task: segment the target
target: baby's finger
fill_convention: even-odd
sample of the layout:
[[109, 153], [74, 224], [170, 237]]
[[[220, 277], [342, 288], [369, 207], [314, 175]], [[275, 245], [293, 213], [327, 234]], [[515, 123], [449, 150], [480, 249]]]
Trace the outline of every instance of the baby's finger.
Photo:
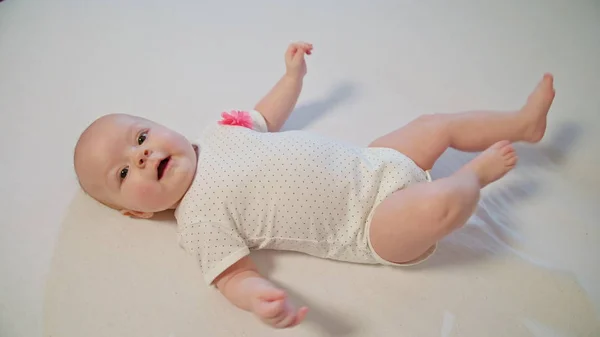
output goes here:
[[275, 301], [260, 301], [257, 306], [255, 313], [262, 318], [269, 320], [274, 319], [279, 316], [283, 311], [284, 313], [283, 306], [283, 300], [279, 300]]
[[312, 52], [313, 46], [312, 44], [303, 42], [301, 42], [294, 44], [298, 47], [297, 48], [301, 49], [308, 54], [309, 54]]
[[295, 315], [290, 315], [289, 318], [290, 320], [285, 322], [285, 328], [291, 328], [299, 324], [304, 320], [306, 316], [308, 311], [308, 307], [301, 307]]
[[298, 49], [298, 48], [296, 45], [292, 44], [291, 43], [286, 51], [285, 55], [286, 59], [292, 59], [296, 53]]
[[296, 320], [296, 315], [292, 312], [286, 312], [285, 315], [275, 322], [274, 327], [282, 329], [291, 327], [292, 325]]
[[312, 48], [312, 44], [307, 42], [302, 41], [298, 41], [297, 44], [303, 46], [303, 47]]
[[274, 317], [267, 319], [268, 323], [272, 326], [278, 328], [283, 328], [284, 326], [282, 323], [284, 322], [289, 314], [287, 311], [282, 309], [282, 311], [278, 313], [278, 315]]
[[292, 54], [299, 49], [307, 51], [313, 49], [313, 45], [309, 43], [301, 42], [292, 42], [288, 47], [286, 53], [292, 53]]
[[296, 44], [292, 43], [288, 46], [288, 47], [286, 52], [289, 53], [293, 51], [299, 47]]
[[298, 49], [294, 55], [292, 60], [295, 62], [300, 62], [304, 57], [305, 52], [304, 49]]
[[[289, 300], [286, 300], [283, 304], [281, 314], [278, 321], [287, 320], [289, 316], [295, 316], [296, 311], [295, 308]], [[285, 324], [283, 325], [288, 325], [289, 323]]]
[[305, 45], [307, 46], [303, 46], [303, 48], [304, 52], [308, 55], [311, 55], [312, 53], [313, 48], [312, 45]]
[[308, 308], [304, 307], [300, 308], [300, 310], [296, 310], [290, 302], [286, 302], [283, 310], [281, 315], [275, 321], [274, 326], [278, 328], [290, 328], [298, 324], [303, 321], [307, 313]]
[[297, 316], [296, 314], [296, 319], [292, 325], [293, 326], [297, 325], [302, 322], [305, 318], [308, 312], [308, 308], [306, 307], [301, 307], [298, 311]]

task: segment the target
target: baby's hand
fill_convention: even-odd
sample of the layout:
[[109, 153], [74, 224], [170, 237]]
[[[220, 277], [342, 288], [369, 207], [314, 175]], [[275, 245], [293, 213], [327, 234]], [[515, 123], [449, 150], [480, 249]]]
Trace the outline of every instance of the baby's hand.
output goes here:
[[276, 328], [289, 328], [295, 326], [304, 320], [309, 308], [303, 307], [298, 310], [296, 310], [287, 297], [286, 293], [283, 291], [274, 287], [262, 287], [256, 289], [252, 295], [252, 312], [259, 317], [263, 322]]
[[310, 43], [299, 42], [295, 43], [292, 43], [288, 48], [285, 55], [286, 71], [287, 75], [297, 78], [302, 78], [306, 75], [307, 71], [306, 63], [304, 58], [304, 54], [311, 55], [313, 47]]

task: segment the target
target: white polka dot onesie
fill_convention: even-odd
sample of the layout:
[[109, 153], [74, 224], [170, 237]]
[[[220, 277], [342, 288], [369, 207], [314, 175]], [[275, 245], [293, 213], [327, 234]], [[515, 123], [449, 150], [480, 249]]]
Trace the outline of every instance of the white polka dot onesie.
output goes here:
[[414, 183], [428, 181], [428, 175], [409, 158], [393, 149], [355, 147], [304, 131], [268, 132], [266, 122], [260, 113], [253, 111], [225, 114], [222, 122], [208, 128], [200, 139], [195, 142], [199, 149], [197, 172], [194, 181], [175, 212], [180, 242], [183, 248], [197, 259], [207, 283], [211, 284], [218, 275], [255, 249], [270, 249], [296, 251], [319, 257], [357, 263], [389, 264], [373, 251], [369, 241], [369, 225], [375, 206], [393, 192]]

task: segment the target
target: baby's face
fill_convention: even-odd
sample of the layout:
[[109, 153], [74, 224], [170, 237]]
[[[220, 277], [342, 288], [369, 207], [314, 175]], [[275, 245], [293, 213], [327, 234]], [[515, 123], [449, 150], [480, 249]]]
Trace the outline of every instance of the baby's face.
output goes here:
[[118, 209], [127, 214], [142, 217], [150, 216], [154, 213], [175, 207], [184, 195], [191, 184], [196, 170], [197, 156], [195, 149], [185, 137], [163, 126], [142, 118], [128, 115], [115, 114], [102, 117], [92, 124], [83, 134], [76, 148], [75, 159], [75, 168], [82, 186], [91, 196], [102, 202]]

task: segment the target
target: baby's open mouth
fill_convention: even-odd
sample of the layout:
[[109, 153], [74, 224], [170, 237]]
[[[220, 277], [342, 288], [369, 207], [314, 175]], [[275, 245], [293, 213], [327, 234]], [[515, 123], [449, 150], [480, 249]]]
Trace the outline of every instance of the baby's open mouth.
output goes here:
[[170, 156], [162, 160], [161, 161], [158, 166], [157, 169], [157, 175], [159, 181], [162, 178], [165, 171], [171, 158]]

